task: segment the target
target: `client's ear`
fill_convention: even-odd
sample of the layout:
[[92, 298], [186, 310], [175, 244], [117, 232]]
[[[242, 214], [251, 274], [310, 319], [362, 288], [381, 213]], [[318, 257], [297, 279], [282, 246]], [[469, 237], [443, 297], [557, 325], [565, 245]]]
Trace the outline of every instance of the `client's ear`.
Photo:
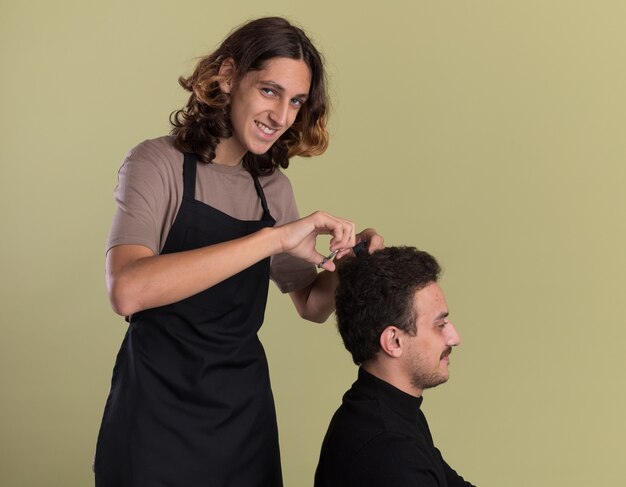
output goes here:
[[223, 78], [219, 81], [219, 85], [222, 92], [230, 94], [232, 89], [235, 72], [235, 64], [233, 58], [228, 58], [224, 60], [220, 66], [218, 73]]
[[402, 348], [400, 339], [400, 335], [401, 331], [397, 327], [390, 325], [385, 328], [381, 334], [379, 340], [381, 351], [389, 356], [396, 358], [402, 356]]

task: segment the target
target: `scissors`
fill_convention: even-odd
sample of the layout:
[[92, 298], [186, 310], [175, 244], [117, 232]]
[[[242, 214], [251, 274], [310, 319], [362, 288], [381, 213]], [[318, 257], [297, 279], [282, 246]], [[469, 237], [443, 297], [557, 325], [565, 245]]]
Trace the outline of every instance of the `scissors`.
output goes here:
[[[354, 246], [352, 249], [356, 256], [359, 257], [367, 253], [367, 247], [368, 241], [364, 240]], [[339, 251], [339, 249], [332, 252], [321, 261], [317, 266], [318, 268], [322, 268], [325, 263], [333, 259]]]

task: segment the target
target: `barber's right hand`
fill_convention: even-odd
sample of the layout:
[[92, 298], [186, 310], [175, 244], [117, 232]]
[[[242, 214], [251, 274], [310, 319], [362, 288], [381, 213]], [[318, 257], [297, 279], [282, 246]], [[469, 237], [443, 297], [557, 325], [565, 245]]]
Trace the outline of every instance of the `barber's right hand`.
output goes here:
[[[329, 250], [333, 251], [338, 250], [337, 259], [348, 253], [355, 244], [355, 226], [353, 222], [336, 217], [322, 211], [317, 211], [312, 214], [293, 222], [274, 228], [279, 234], [282, 251], [317, 265], [321, 263], [325, 256], [316, 251], [316, 236], [326, 234], [332, 235]], [[335, 271], [335, 264], [331, 261], [327, 261], [321, 266], [326, 270]]]

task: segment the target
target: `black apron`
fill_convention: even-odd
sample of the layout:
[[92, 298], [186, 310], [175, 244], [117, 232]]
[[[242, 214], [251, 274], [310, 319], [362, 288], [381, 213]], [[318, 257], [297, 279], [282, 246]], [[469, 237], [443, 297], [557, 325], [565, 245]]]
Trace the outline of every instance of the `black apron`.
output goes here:
[[[257, 335], [263, 321], [269, 282], [269, 257], [209, 289], [176, 303], [139, 312], [133, 315], [114, 367], [111, 390], [107, 402], [97, 444], [95, 470], [97, 487], [154, 487], [169, 486], [192, 487], [273, 487], [282, 485], [276, 418], [265, 353]], [[239, 238], [276, 224], [269, 211], [259, 180], [254, 176], [254, 183], [263, 208], [261, 221], [241, 221], [195, 199], [196, 156], [184, 154], [184, 192], [181, 205], [162, 252], [164, 254], [199, 248]]]

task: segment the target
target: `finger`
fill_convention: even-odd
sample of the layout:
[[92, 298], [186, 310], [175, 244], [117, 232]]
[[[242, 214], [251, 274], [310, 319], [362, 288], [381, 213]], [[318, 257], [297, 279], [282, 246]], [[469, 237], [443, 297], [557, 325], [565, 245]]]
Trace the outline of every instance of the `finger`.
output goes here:
[[311, 215], [314, 219], [315, 231], [318, 234], [331, 234], [330, 247], [331, 251], [352, 247], [355, 241], [355, 227], [354, 223], [348, 220], [342, 219], [321, 211], [318, 211]]
[[356, 239], [355, 232], [355, 226], [353, 222], [345, 220], [343, 220], [339, 226], [332, 232], [333, 237], [331, 240], [331, 249], [339, 249], [341, 250], [353, 247], [355, 244]]
[[353, 252], [352, 253], [352, 248], [345, 248], [347, 249], [343, 249], [338, 252], [335, 258], [336, 260], [340, 260], [347, 255], [351, 255]]
[[317, 265], [318, 268], [327, 270], [331, 270], [334, 266], [329, 266], [328, 263], [332, 262], [332, 261], [336, 256], [339, 251], [335, 251], [331, 252], [328, 256], [324, 256], [323, 258]]
[[322, 260], [318, 265], [317, 263], [317, 267], [322, 268], [324, 264], [330, 260], [333, 260], [337, 254], [338, 250], [335, 250], [332, 252], [322, 259]]
[[346, 249], [342, 250], [342, 252], [337, 255], [337, 259], [341, 259], [343, 257], [347, 255], [358, 257], [363, 255], [363, 253], [371, 254], [373, 252], [369, 250], [370, 240], [362, 237], [362, 233], [356, 236], [356, 243], [353, 247]]
[[384, 249], [384, 238], [377, 234], [372, 236], [369, 240], [368, 251], [370, 254], [378, 250]]
[[322, 266], [318, 265], [319, 268], [332, 272], [336, 270], [336, 265], [332, 260], [328, 260], [321, 265]]
[[339, 240], [343, 239], [344, 227], [347, 221], [333, 216], [327, 213], [321, 211], [317, 211], [309, 217], [313, 217], [314, 231], [317, 235], [324, 234], [331, 234], [335, 240]]
[[378, 234], [376, 230], [372, 228], [368, 228], [358, 233], [357, 236], [357, 242], [364, 240], [368, 240], [368, 251], [370, 254], [377, 250], [380, 250], [384, 248], [384, 238]]

